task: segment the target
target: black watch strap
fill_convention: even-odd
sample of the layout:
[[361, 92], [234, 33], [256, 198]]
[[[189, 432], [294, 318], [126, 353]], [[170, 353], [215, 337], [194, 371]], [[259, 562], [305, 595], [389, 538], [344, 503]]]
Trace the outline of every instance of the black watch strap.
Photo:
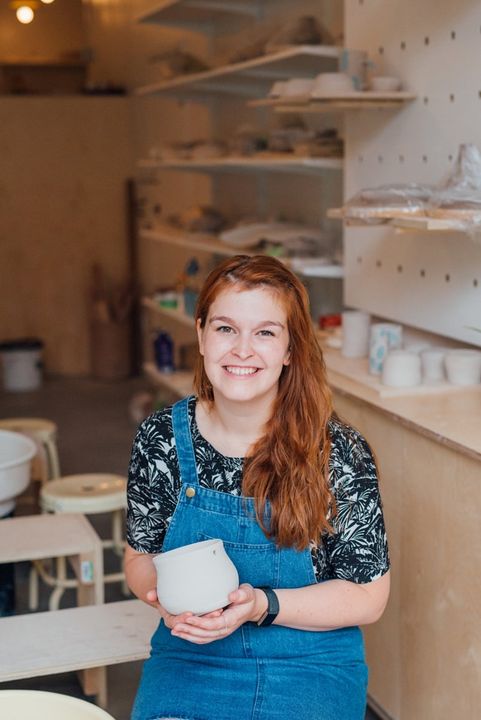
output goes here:
[[260, 627], [266, 627], [273, 623], [279, 612], [279, 601], [276, 594], [272, 588], [264, 586], [257, 588], [261, 590], [267, 595], [268, 605], [266, 610], [256, 623]]

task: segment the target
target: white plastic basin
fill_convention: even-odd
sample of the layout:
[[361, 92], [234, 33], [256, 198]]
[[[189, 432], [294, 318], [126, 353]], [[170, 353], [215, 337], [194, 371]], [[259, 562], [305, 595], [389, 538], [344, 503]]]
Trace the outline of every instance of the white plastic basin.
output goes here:
[[57, 693], [52, 692], [25, 690], [2, 690], [0, 694], [0, 717], [11, 720], [115, 720], [112, 716], [97, 706], [84, 700]]
[[35, 443], [29, 438], [19, 433], [0, 430], [0, 517], [7, 515], [15, 508], [15, 498], [26, 489], [30, 481], [30, 462], [37, 452]]

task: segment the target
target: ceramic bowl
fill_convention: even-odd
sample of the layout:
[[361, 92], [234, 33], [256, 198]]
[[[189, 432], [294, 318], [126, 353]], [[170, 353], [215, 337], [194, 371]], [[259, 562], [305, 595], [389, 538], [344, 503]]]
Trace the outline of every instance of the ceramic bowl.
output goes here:
[[394, 92], [400, 90], [401, 86], [401, 81], [399, 78], [392, 76], [378, 76], [372, 78], [370, 83], [372, 91], [379, 92]]
[[209, 539], [174, 549], [157, 555], [153, 559], [157, 574], [157, 593], [160, 604], [170, 613], [176, 615], [188, 611], [201, 615], [229, 605], [228, 595], [239, 586], [239, 576], [236, 568], [226, 553], [221, 539]]
[[448, 380], [451, 384], [464, 386], [467, 385], [474, 385], [479, 383], [481, 379], [481, 351], [470, 349], [461, 349], [448, 350], [445, 355], [445, 366]]
[[269, 90], [268, 97], [273, 98], [279, 97], [283, 95], [286, 83], [286, 81], [275, 81]]
[[354, 85], [352, 79], [348, 74], [339, 72], [335, 73], [321, 73], [314, 79], [311, 94], [313, 98], [331, 95], [340, 95], [352, 92], [354, 91]]
[[411, 387], [421, 384], [421, 359], [418, 353], [409, 352], [405, 350], [391, 350], [385, 357], [382, 370], [382, 384], [393, 387]]
[[314, 80], [310, 78], [293, 78], [286, 81], [284, 85], [283, 91], [280, 95], [287, 97], [292, 96], [290, 97], [296, 96], [309, 95], [313, 88]]

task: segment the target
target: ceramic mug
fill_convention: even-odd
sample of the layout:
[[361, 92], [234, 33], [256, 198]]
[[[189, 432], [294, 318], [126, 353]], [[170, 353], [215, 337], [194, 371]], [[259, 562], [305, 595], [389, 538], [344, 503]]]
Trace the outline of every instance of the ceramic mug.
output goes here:
[[157, 593], [160, 604], [170, 613], [176, 615], [188, 611], [201, 615], [229, 605], [228, 595], [239, 587], [239, 576], [236, 568], [226, 553], [221, 539], [209, 539], [164, 552], [154, 557], [153, 561], [157, 575]]
[[385, 323], [375, 323], [371, 325], [370, 334], [369, 359], [369, 373], [376, 375], [381, 375], [384, 360], [389, 350], [401, 348], [402, 342], [402, 325], [391, 323]]
[[363, 311], [352, 310], [342, 312], [342, 355], [346, 357], [367, 357], [369, 350], [369, 341], [370, 315]]

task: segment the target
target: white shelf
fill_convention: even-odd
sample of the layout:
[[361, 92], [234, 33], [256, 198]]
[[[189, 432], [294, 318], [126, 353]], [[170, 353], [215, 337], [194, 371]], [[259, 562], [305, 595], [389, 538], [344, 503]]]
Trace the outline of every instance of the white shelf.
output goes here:
[[172, 373], [168, 373], [162, 372], [157, 368], [153, 362], [144, 362], [143, 369], [145, 374], [155, 385], [166, 388], [174, 392], [180, 397], [185, 397], [193, 392], [193, 373], [189, 371], [176, 371]]
[[[140, 230], [140, 238], [196, 249], [195, 250], [215, 253], [222, 256], [231, 257], [239, 254], [252, 255], [260, 253], [255, 249], [243, 249], [231, 247], [217, 239], [215, 235], [186, 233], [181, 230], [167, 226], [162, 226], [154, 230]], [[295, 259], [282, 257], [278, 259], [283, 262], [298, 274], [307, 277], [330, 278], [344, 278], [344, 270], [341, 265], [320, 263], [316, 265], [311, 258], [299, 258]], [[149, 298], [145, 298], [142, 303], [147, 307], [179, 320], [185, 324], [193, 324], [193, 319], [177, 311], [163, 308]]]
[[138, 161], [138, 167], [144, 169], [175, 170], [210, 172], [220, 172], [265, 171], [311, 173], [321, 170], [343, 170], [343, 158], [327, 157], [321, 158], [296, 156], [291, 154], [279, 155], [260, 153], [254, 157], [231, 157], [203, 160], [166, 161], [146, 159]]
[[281, 51], [246, 61], [216, 68], [198, 73], [194, 73], [150, 84], [136, 89], [137, 95], [149, 95], [165, 93], [178, 95], [195, 93], [220, 93], [224, 92], [251, 96], [265, 93], [265, 85], [270, 86], [276, 80], [287, 79], [291, 77], [314, 77], [326, 67], [326, 60], [338, 60], [342, 49], [335, 46], [298, 45], [286, 48]]
[[177, 309], [163, 307], [150, 298], [144, 297], [142, 300], [142, 305], [146, 308], [165, 317], [168, 317], [193, 329], [195, 329], [195, 323], [194, 318]]
[[[152, 230], [140, 230], [139, 234], [141, 238], [155, 241], [156, 242], [165, 242], [176, 246], [187, 247], [200, 251], [209, 252], [228, 257], [234, 256], [239, 254], [240, 250], [229, 246], [221, 241], [214, 235], [202, 233], [190, 233], [174, 228], [167, 226], [160, 226]], [[255, 254], [248, 250], [242, 250], [242, 254]]]
[[252, 0], [165, 0], [161, 2], [157, 2], [151, 9], [136, 16], [136, 21], [142, 23], [168, 25], [207, 32], [213, 30], [227, 19], [247, 17], [256, 18], [260, 17], [262, 13], [262, 7], [267, 1]]
[[279, 98], [266, 98], [248, 101], [248, 107], [271, 107], [277, 112], [322, 113], [345, 110], [396, 108], [402, 107], [405, 103], [414, 101], [417, 96], [411, 93], [402, 91], [386, 93], [367, 91], [360, 91], [342, 95], [327, 95], [323, 97], [312, 98], [308, 95]]

